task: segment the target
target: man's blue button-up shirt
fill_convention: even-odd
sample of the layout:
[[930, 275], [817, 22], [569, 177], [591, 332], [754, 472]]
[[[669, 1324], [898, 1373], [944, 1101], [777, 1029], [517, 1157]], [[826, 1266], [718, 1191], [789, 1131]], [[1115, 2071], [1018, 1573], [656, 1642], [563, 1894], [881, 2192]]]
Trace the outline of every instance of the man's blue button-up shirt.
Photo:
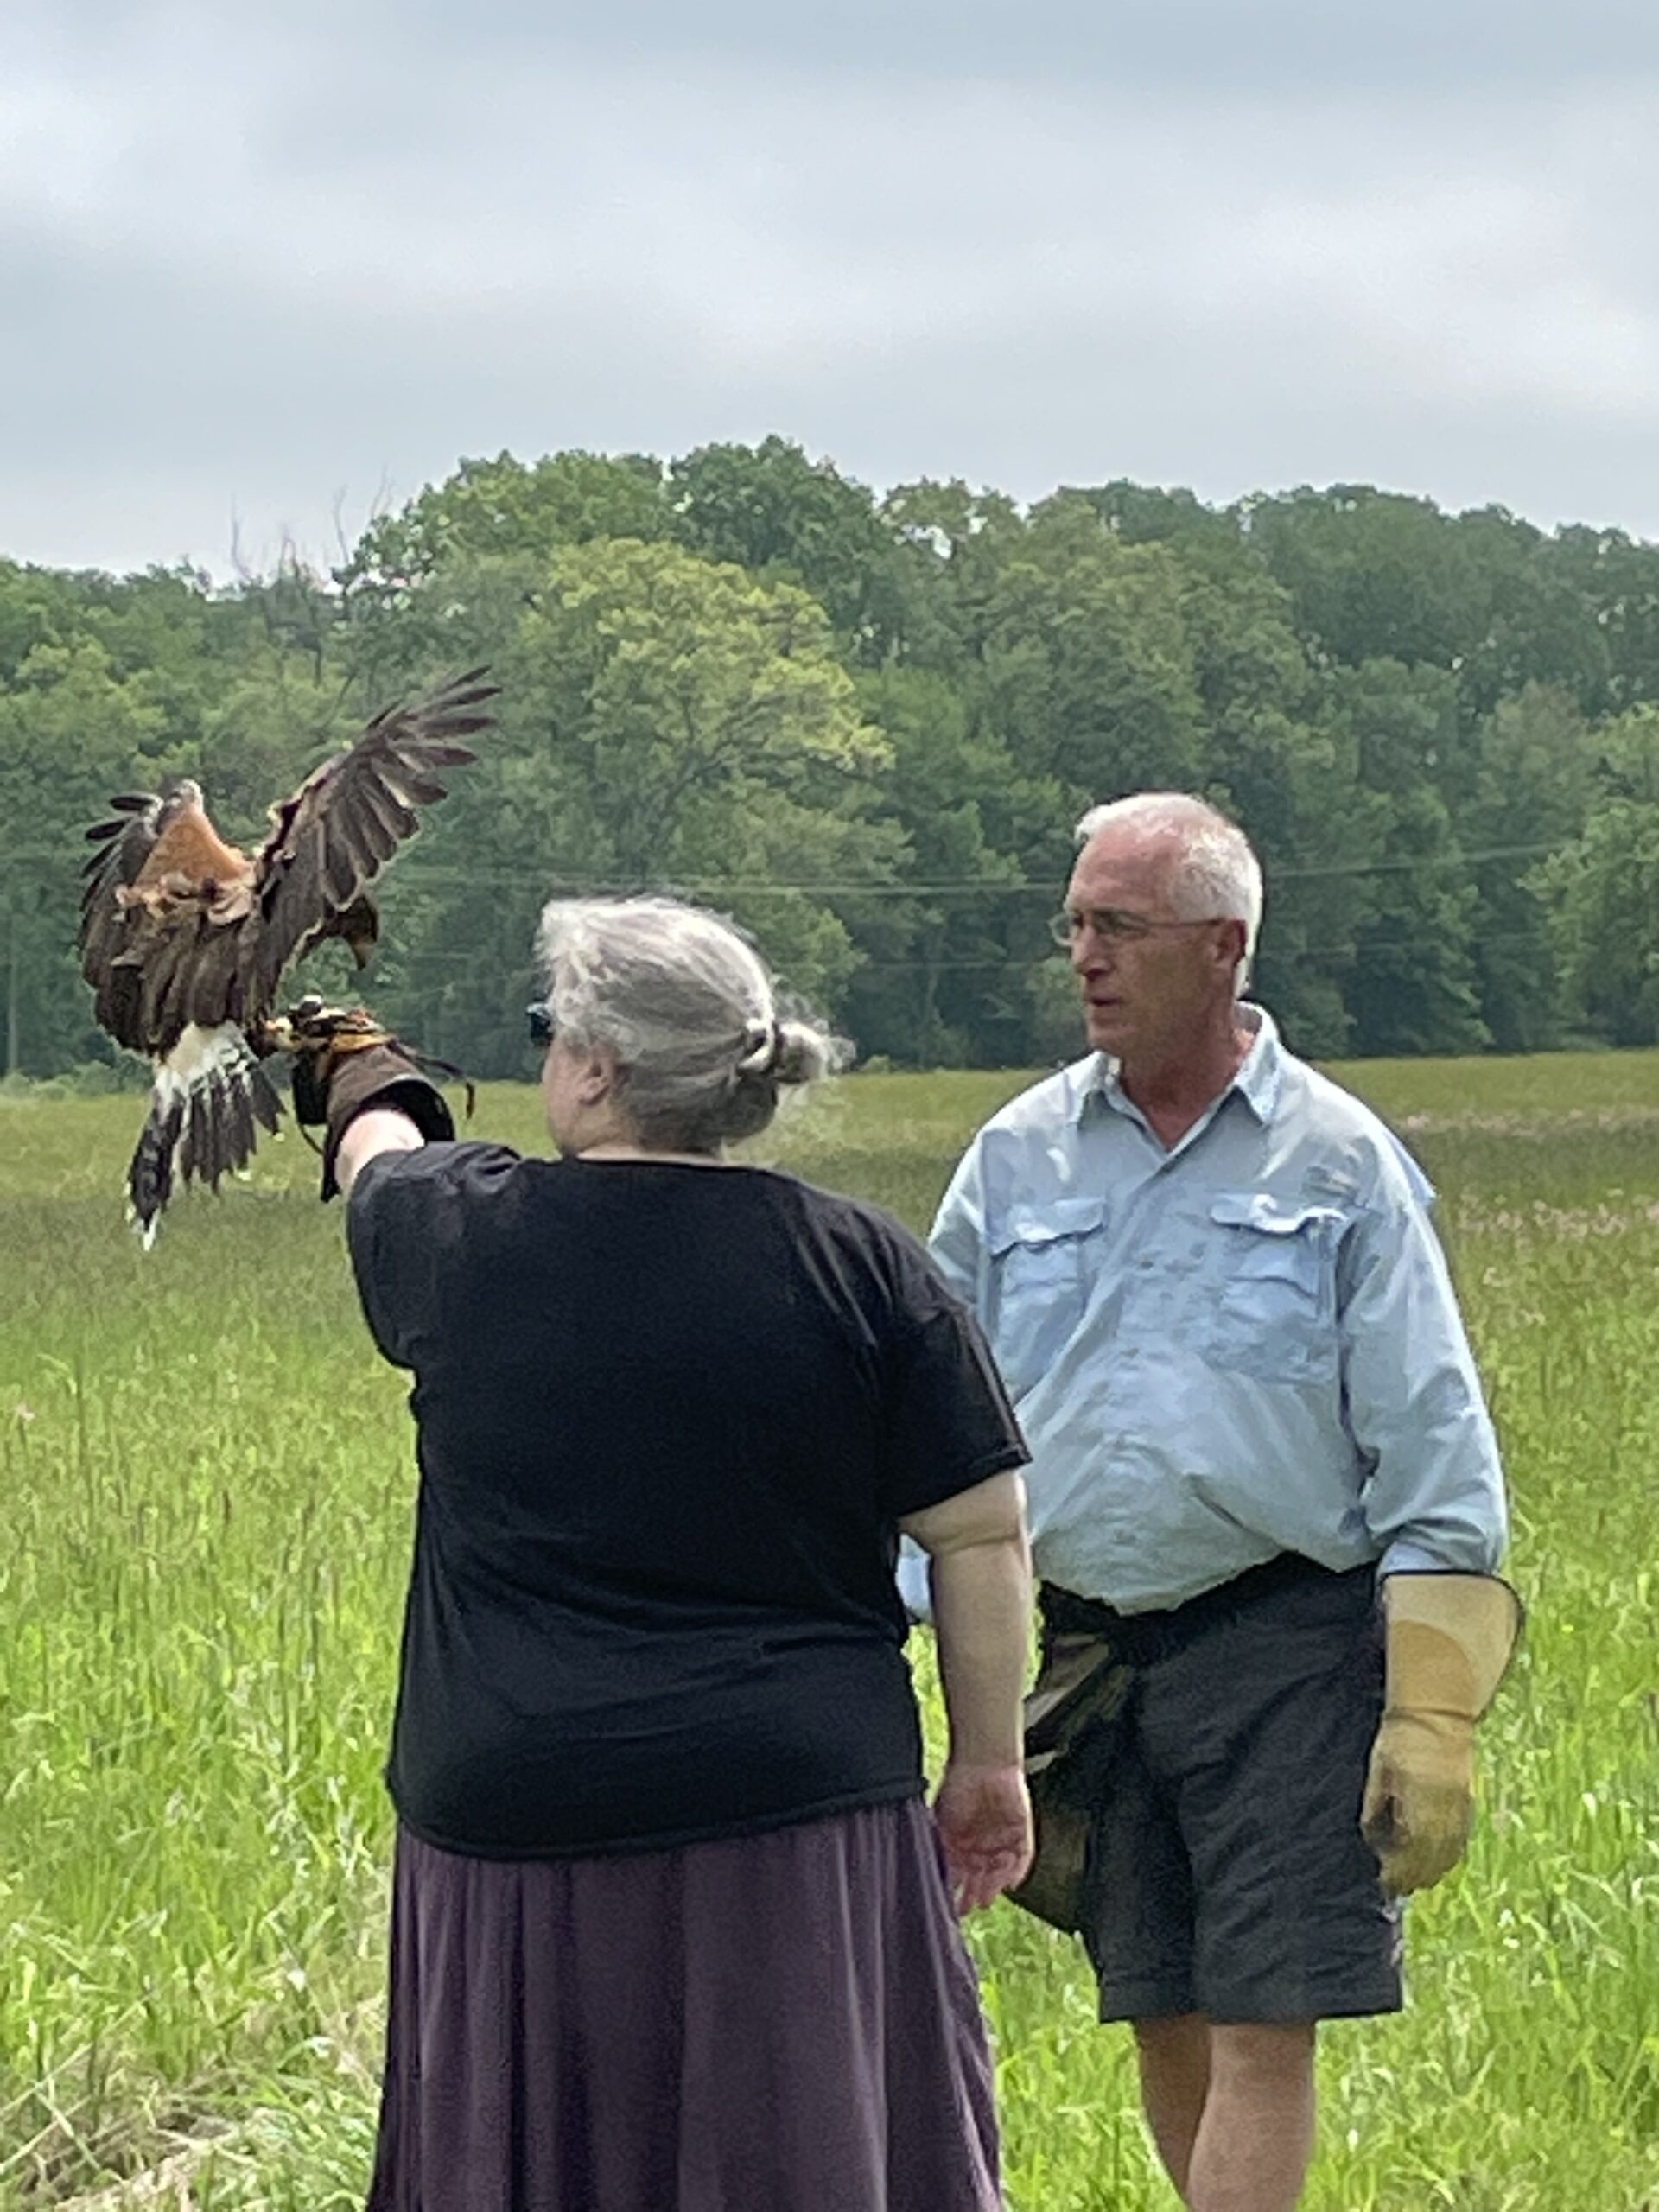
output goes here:
[[1269, 1016], [1245, 1007], [1256, 1039], [1234, 1082], [1180, 1143], [1167, 1150], [1121, 1088], [1112, 1060], [1095, 1053], [1017, 1097], [980, 1130], [956, 1173], [933, 1227], [934, 1255], [988, 1332], [1034, 1458], [1026, 1471], [1036, 1563], [1044, 1579], [1129, 1611], [1173, 1606], [1287, 1549], [1331, 1567], [1492, 1572], [1508, 1533], [1499, 1455], [1440, 1247], [1427, 1215], [1432, 1192], [1414, 1161], [1368, 1108], [1283, 1049]]

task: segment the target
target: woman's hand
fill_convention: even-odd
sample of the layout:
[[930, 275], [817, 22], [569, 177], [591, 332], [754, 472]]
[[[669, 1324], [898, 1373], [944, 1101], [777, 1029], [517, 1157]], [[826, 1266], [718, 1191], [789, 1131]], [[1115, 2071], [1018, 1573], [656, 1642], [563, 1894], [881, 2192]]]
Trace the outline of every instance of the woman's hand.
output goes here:
[[1033, 1819], [1022, 1768], [1019, 1764], [985, 1766], [948, 1762], [932, 1808], [944, 1847], [953, 1897], [959, 1916], [985, 1906], [1024, 1878], [1034, 1854]]

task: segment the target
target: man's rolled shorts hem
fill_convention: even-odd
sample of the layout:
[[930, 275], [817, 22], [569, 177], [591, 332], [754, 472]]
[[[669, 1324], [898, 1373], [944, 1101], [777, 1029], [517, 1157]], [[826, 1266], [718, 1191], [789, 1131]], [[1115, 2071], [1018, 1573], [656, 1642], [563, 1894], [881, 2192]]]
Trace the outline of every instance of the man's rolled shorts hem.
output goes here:
[[1197, 1996], [1191, 1986], [1175, 1980], [1116, 1983], [1100, 1988], [1097, 2016], [1103, 2025], [1198, 2015], [1217, 2025], [1297, 2025], [1324, 2020], [1395, 2014], [1403, 2010], [1403, 1991], [1398, 1979], [1369, 1991], [1349, 1987], [1317, 1991], [1307, 1988], [1245, 1998], [1219, 1996], [1206, 2003]]

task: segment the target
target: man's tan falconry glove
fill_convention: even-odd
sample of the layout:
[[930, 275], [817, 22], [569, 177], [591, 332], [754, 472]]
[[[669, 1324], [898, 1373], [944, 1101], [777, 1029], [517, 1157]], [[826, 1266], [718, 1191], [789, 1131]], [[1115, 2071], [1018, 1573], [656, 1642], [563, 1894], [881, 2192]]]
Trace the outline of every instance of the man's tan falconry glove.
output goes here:
[[1387, 1708], [1372, 1752], [1362, 1814], [1363, 1832], [1379, 1859], [1384, 1887], [1396, 1896], [1435, 1885], [1458, 1863], [1466, 1848], [1473, 1821], [1474, 1726], [1491, 1704], [1516, 1643], [1523, 1615], [1520, 1601], [1507, 1584], [1495, 1577], [1426, 1571], [1389, 1575], [1382, 1586], [1387, 1641]]

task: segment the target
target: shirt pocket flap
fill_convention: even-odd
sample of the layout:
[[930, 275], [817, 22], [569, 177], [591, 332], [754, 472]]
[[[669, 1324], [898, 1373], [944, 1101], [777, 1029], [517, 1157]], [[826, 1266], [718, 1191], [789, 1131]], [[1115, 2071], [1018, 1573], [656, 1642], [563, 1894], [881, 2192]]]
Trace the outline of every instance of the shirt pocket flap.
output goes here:
[[1036, 1251], [1091, 1232], [1105, 1220], [1105, 1200], [1096, 1196], [1053, 1199], [1040, 1206], [1012, 1207], [990, 1240], [992, 1256], [998, 1259], [1017, 1249]]
[[1250, 1233], [1239, 1240], [1233, 1256], [1231, 1273], [1247, 1277], [1288, 1280], [1311, 1288], [1317, 1283], [1333, 1236], [1346, 1217], [1336, 1206], [1292, 1203], [1267, 1192], [1241, 1191], [1216, 1192], [1210, 1207], [1210, 1218], [1216, 1224]]
[[1216, 1192], [1211, 1205], [1211, 1218], [1218, 1224], [1251, 1228], [1274, 1236], [1294, 1236], [1312, 1224], [1338, 1222], [1344, 1217], [1340, 1208], [1330, 1205], [1295, 1205], [1268, 1193], [1241, 1191]]

